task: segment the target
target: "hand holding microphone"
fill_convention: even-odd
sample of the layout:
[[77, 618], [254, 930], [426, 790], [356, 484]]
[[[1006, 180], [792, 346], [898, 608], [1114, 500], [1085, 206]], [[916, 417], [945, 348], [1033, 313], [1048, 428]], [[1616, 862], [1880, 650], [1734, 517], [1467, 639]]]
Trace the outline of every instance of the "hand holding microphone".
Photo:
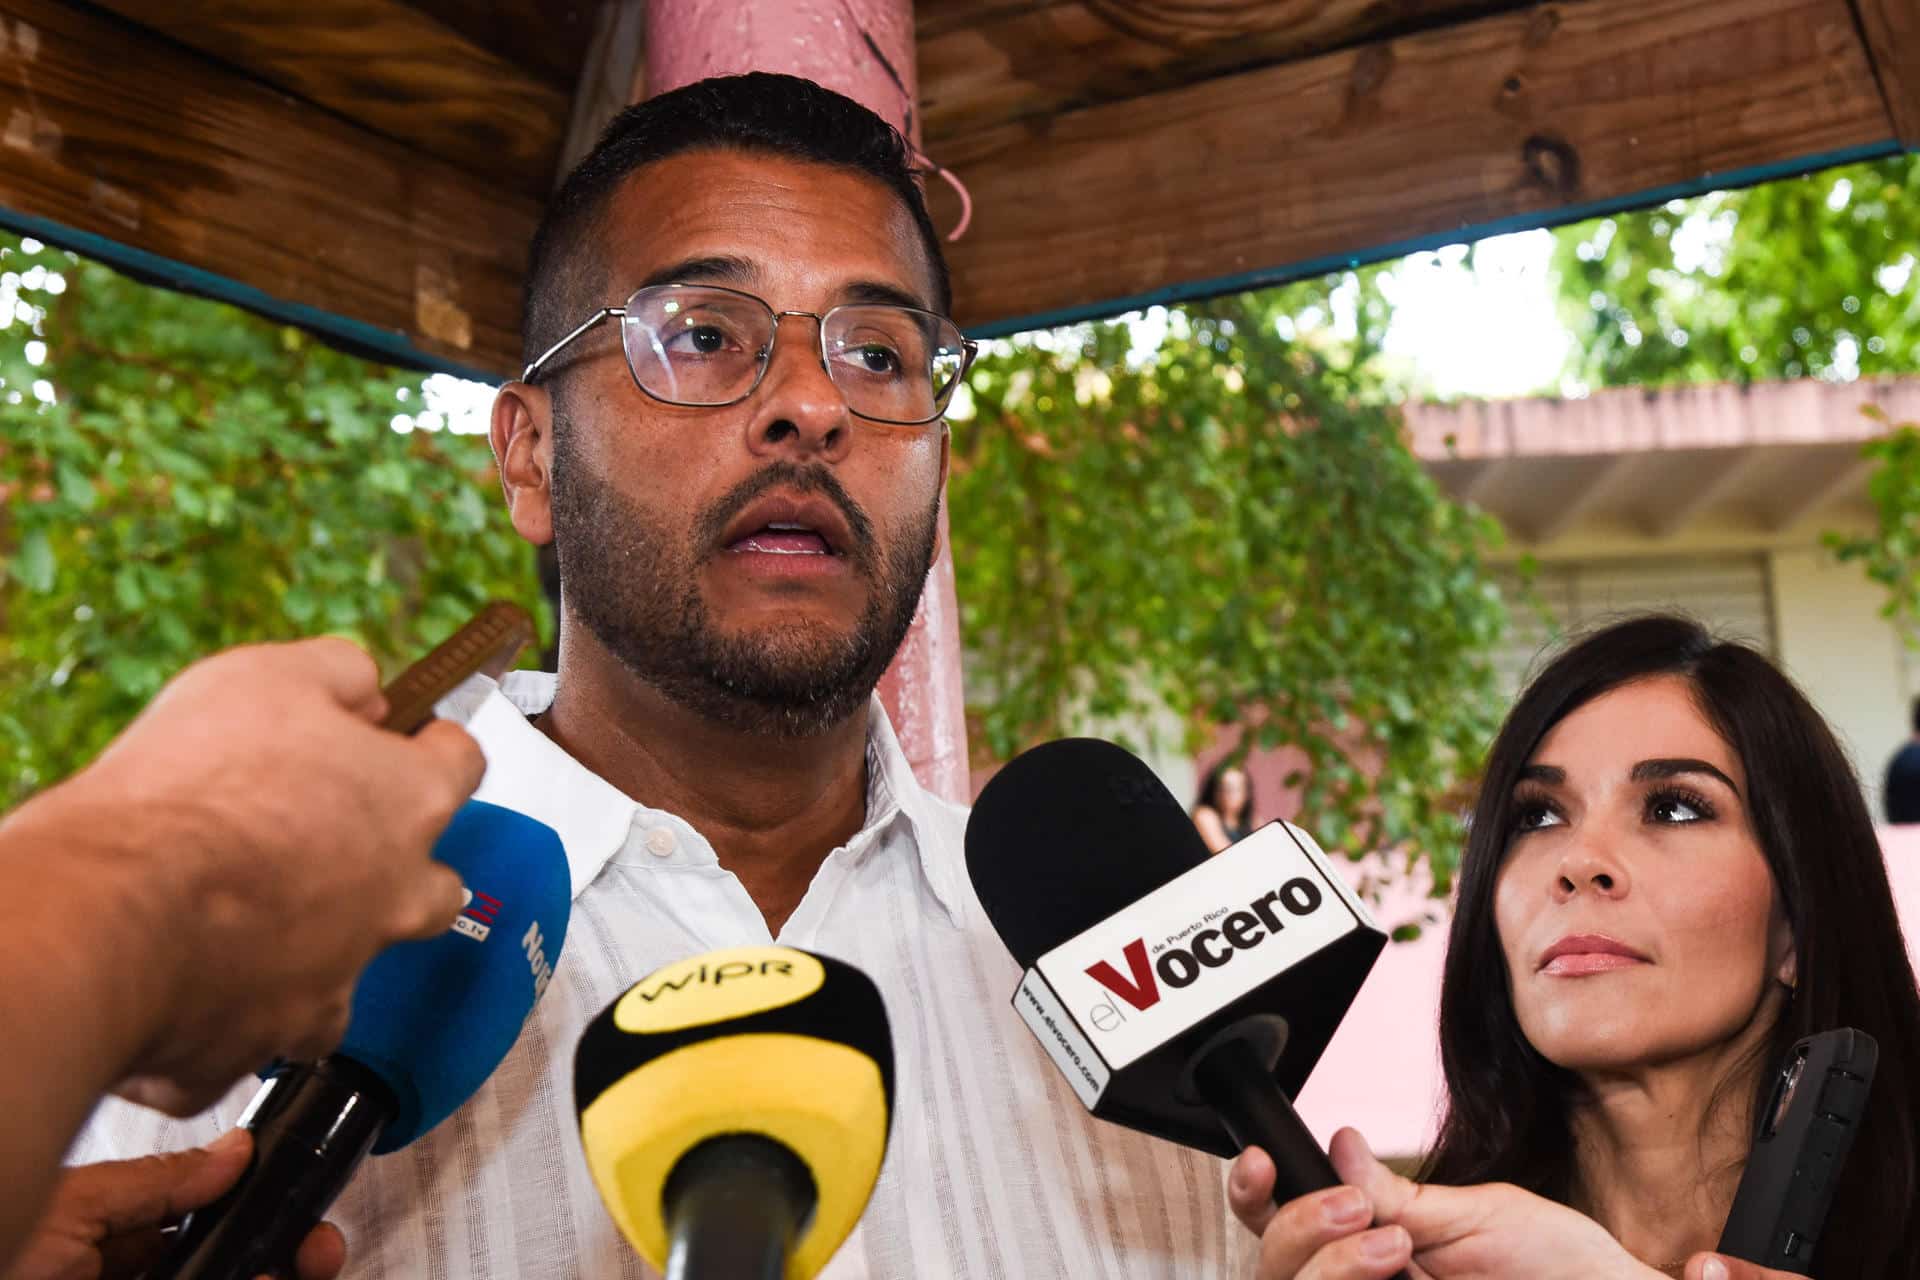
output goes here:
[[967, 826], [968, 871], [991, 923], [1027, 973], [1013, 1000], [1016, 1009], [1093, 1115], [1225, 1157], [1258, 1145], [1278, 1171], [1270, 1194], [1277, 1204], [1338, 1185], [1339, 1177], [1290, 1104], [1356, 995], [1387, 939], [1304, 830], [1276, 822], [1211, 858], [1187, 814], [1144, 763], [1110, 743], [1079, 738], [1042, 745], [1012, 760], [982, 789]]
[[672, 1280], [811, 1280], [854, 1228], [873, 1189], [888, 1139], [894, 1064], [885, 1010], [871, 980], [848, 964], [794, 949], [769, 945], [718, 951], [666, 966], [634, 985], [588, 1026], [576, 1052], [575, 1091], [583, 1145], [596, 1186], [617, 1226], [642, 1257]]
[[103, 1015], [123, 1038], [133, 1081], [122, 1092], [177, 1114], [190, 1114], [217, 1099], [236, 1079], [278, 1054], [318, 1054], [339, 1039], [355, 975], [381, 946], [443, 930], [459, 907], [458, 877], [428, 858], [434, 839], [480, 779], [485, 765], [477, 746], [456, 724], [436, 723], [409, 739], [376, 727], [383, 704], [373, 660], [346, 640], [324, 639], [235, 649], [187, 668], [91, 767], [27, 805], [6, 824], [9, 837], [44, 846], [40, 872], [72, 879], [75, 896], [89, 899], [108, 954], [120, 957]]
[[437, 1125], [476, 1092], [510, 1050], [558, 961], [570, 914], [571, 882], [564, 852], [553, 830], [523, 814], [472, 800], [461, 809], [435, 846], [435, 856], [460, 875], [470, 896], [452, 928], [432, 939], [395, 945], [371, 961], [354, 992], [352, 1021], [337, 1051], [317, 1061], [287, 1065], [266, 1080], [241, 1121], [255, 1143], [254, 1159], [236, 1186], [216, 1203], [189, 1216], [168, 1256], [152, 1274], [155, 1280], [246, 1280], [291, 1268], [296, 1251], [369, 1153], [384, 1154], [406, 1145]]

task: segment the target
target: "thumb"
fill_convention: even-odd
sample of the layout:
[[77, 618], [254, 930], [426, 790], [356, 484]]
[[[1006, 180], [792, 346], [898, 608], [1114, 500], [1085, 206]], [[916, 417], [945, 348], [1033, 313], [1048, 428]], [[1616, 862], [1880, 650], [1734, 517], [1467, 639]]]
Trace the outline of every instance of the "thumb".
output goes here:
[[1494, 1206], [1474, 1189], [1417, 1183], [1395, 1173], [1374, 1156], [1361, 1134], [1351, 1128], [1337, 1132], [1330, 1147], [1330, 1157], [1343, 1182], [1364, 1190], [1373, 1205], [1375, 1226], [1398, 1224], [1407, 1230], [1417, 1249], [1467, 1234], [1480, 1225]]
[[196, 1208], [209, 1204], [230, 1188], [247, 1168], [252, 1154], [251, 1135], [236, 1128], [206, 1147], [175, 1153], [79, 1167], [73, 1170], [66, 1191], [72, 1196], [75, 1213], [97, 1227], [104, 1237], [165, 1224]]

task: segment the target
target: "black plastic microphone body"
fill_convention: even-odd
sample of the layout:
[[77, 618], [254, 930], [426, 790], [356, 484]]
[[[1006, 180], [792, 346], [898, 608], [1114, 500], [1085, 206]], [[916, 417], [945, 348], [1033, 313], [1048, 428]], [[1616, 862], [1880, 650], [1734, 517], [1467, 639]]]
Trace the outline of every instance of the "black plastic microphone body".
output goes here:
[[315, 1228], [398, 1110], [392, 1091], [377, 1075], [346, 1057], [334, 1055], [316, 1062], [290, 1065], [263, 1083], [242, 1124], [253, 1136], [255, 1151], [246, 1177], [218, 1201], [190, 1215], [171, 1246], [167, 1262], [152, 1273], [153, 1280], [255, 1280], [256, 1276], [289, 1274], [301, 1241]]
[[817, 1203], [817, 1189], [804, 1163], [785, 1145], [748, 1132], [709, 1139], [680, 1158], [664, 1187], [663, 1200], [671, 1241], [665, 1280], [784, 1280], [793, 1246]]
[[1193, 1065], [1194, 1090], [1217, 1114], [1236, 1147], [1259, 1146], [1273, 1159], [1276, 1171], [1273, 1199], [1277, 1205], [1338, 1183], [1338, 1174], [1286, 1095], [1248, 1041], [1232, 1037], [1199, 1054]]

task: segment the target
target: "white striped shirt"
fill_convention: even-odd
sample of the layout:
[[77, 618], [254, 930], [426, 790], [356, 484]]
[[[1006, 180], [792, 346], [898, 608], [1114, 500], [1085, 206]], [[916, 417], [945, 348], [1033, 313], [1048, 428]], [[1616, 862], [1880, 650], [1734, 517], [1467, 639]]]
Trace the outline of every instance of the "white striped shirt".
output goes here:
[[[896, 1105], [883, 1170], [862, 1221], [822, 1274], [828, 1280], [898, 1280], [903, 1277], [1251, 1277], [1258, 1245], [1226, 1209], [1222, 1161], [1091, 1119], [1010, 1007], [1019, 973], [974, 897], [963, 863], [964, 812], [918, 786], [877, 698], [872, 703], [866, 823], [826, 859], [776, 941], [844, 959], [874, 978], [887, 1005], [896, 1054]], [[700, 835], [678, 817], [636, 803], [563, 752], [526, 720], [552, 703], [554, 675], [514, 672], [501, 688], [479, 677], [443, 704], [443, 712], [467, 722], [490, 762], [478, 797], [526, 812], [560, 832], [573, 876], [574, 911], [552, 983], [502, 1067], [456, 1115], [401, 1152], [369, 1160], [329, 1215], [349, 1237], [348, 1280], [650, 1276], [600, 1204], [581, 1150], [571, 1086], [573, 1047], [586, 1024], [636, 980], [663, 964], [715, 948], [773, 941], [757, 906]], [[116, 1101], [105, 1102], [74, 1150], [75, 1161], [122, 1158], [206, 1142], [233, 1124], [256, 1087], [249, 1081], [204, 1115], [182, 1122]]]

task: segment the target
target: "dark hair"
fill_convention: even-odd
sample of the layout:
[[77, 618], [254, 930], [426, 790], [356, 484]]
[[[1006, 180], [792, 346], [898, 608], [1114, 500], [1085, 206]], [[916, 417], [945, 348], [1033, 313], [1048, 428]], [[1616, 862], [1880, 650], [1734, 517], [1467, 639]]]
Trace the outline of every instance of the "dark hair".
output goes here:
[[599, 225], [611, 197], [626, 179], [648, 164], [694, 149], [749, 151], [854, 170], [883, 183], [904, 202], [919, 231], [936, 291], [933, 307], [945, 314], [951, 306], [949, 273], [903, 138], [895, 128], [863, 105], [810, 81], [787, 75], [759, 72], [703, 80], [666, 92], [622, 111], [609, 123], [591, 153], [570, 172], [549, 203], [530, 247], [522, 330], [524, 358], [529, 363], [584, 318], [582, 299], [602, 289]]
[[1920, 736], [1920, 696], [1916, 696], [1911, 706], [1911, 722], [1914, 733]]
[[1580, 1082], [1533, 1050], [1519, 1027], [1493, 912], [1495, 883], [1511, 838], [1515, 782], [1548, 731], [1577, 708], [1612, 689], [1648, 677], [1671, 675], [1688, 680], [1701, 711], [1744, 763], [1751, 825], [1778, 888], [1796, 947], [1797, 985], [1763, 1051], [1769, 1055], [1756, 1080], [1802, 1036], [1842, 1026], [1860, 1027], [1879, 1041], [1879, 1066], [1868, 1107], [1821, 1240], [1815, 1274], [1861, 1280], [1920, 1277], [1920, 1218], [1914, 1215], [1920, 1094], [1920, 1002], [1872, 822], [1846, 755], [1807, 698], [1765, 657], [1742, 645], [1717, 641], [1694, 621], [1654, 615], [1618, 623], [1585, 638], [1550, 663], [1520, 697], [1491, 748], [1463, 859], [1441, 991], [1440, 1041], [1449, 1105], [1422, 1177], [1450, 1185], [1503, 1180], [1564, 1202], [1574, 1193], [1575, 1166], [1569, 1115]]
[[1246, 801], [1238, 820], [1241, 825], [1251, 826], [1255, 807], [1255, 800], [1251, 774], [1243, 764], [1228, 760], [1216, 764], [1204, 777], [1195, 802], [1195, 809], [1205, 806], [1213, 808], [1225, 822], [1228, 816], [1219, 799], [1219, 792], [1224, 775], [1231, 771], [1239, 771], [1245, 780]]

